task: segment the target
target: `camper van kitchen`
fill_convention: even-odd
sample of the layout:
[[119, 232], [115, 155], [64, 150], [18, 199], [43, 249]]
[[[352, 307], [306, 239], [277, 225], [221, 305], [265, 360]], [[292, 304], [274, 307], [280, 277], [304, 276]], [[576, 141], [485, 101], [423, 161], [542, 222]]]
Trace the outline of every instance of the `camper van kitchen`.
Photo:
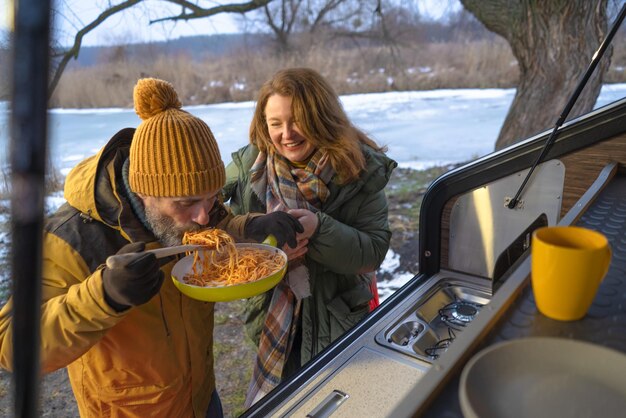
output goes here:
[[[538, 134], [453, 169], [437, 178], [424, 194], [419, 217], [419, 245], [415, 248], [420, 270], [361, 321], [241, 415], [245, 417], [468, 417], [622, 417], [626, 415], [626, 98], [619, 99], [566, 122], [566, 117], [626, 13], [625, 4], [575, 92], [563, 93], [570, 98], [554, 128], [537, 127]], [[39, 288], [40, 266], [31, 259], [41, 256], [44, 160], [40, 155], [46, 147], [46, 88], [48, 45], [48, 2], [22, 2], [30, 7], [16, 16], [17, 20], [15, 68], [28, 69], [16, 77], [11, 118], [14, 126], [11, 137], [13, 179], [23, 186], [12, 200], [12, 246], [13, 309], [14, 381], [15, 416], [38, 416], [40, 294], [31, 290]], [[609, 268], [583, 317], [575, 320], [552, 320], [538, 309], [531, 278], [533, 233], [547, 226], [578, 226], [601, 233], [608, 241], [611, 254]], [[31, 150], [16, 157], [15, 148]]]
[[[625, 4], [552, 129], [445, 173], [431, 184], [423, 199], [420, 212], [419, 250], [420, 272], [353, 329], [246, 412], [243, 416], [336, 417], [374, 416], [387, 417], [555, 417], [624, 416], [626, 408], [626, 164], [626, 98], [565, 123], [569, 113], [626, 14]], [[598, 231], [606, 238], [612, 255], [608, 270], [583, 318], [575, 320], [555, 320], [539, 312], [530, 281], [533, 233], [546, 226], [576, 226]], [[561, 299], [575, 290], [563, 288]]]
[[[549, 131], [442, 175], [428, 189], [421, 208], [420, 229], [420, 273], [378, 307], [372, 314], [242, 416], [251, 417], [352, 417], [359, 416], [402, 417], [418, 416], [429, 417], [518, 417], [591, 416], [623, 416], [626, 404], [626, 182], [626, 98], [565, 124], [544, 162], [539, 164], [514, 210], [508, 205], [549, 136]], [[548, 225], [575, 225], [601, 232], [607, 237], [613, 253], [611, 264], [585, 317], [575, 321], [557, 321], [538, 312], [530, 283], [531, 235], [536, 229]]]

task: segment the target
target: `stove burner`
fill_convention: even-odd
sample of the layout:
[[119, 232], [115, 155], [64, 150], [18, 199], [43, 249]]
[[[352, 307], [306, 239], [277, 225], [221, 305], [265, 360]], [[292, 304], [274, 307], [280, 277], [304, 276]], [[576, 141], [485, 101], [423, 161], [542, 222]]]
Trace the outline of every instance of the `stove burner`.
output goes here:
[[475, 304], [475, 303], [457, 300], [440, 309], [439, 311], [440, 319], [448, 325], [452, 326], [463, 327], [473, 320], [482, 305]]
[[456, 310], [452, 310], [451, 315], [456, 319], [465, 323], [470, 322], [474, 318], [478, 311], [478, 308], [472, 305], [465, 303], [460, 303], [456, 308]]

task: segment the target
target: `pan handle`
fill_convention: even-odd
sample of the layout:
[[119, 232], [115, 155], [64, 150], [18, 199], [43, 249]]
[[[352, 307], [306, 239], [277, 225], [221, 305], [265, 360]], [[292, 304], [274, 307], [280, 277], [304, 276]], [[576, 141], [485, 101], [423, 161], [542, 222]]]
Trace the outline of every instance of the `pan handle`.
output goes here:
[[268, 235], [262, 243], [262, 244], [266, 244], [275, 247], [277, 247], [277, 241], [276, 237], [273, 234], [269, 234], [271, 235]]

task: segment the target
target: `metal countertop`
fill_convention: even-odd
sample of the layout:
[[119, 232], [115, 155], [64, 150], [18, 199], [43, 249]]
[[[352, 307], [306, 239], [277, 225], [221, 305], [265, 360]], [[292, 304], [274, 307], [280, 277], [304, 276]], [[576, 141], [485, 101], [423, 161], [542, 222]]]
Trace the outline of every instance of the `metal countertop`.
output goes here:
[[[626, 353], [626, 176], [617, 174], [584, 213], [575, 225], [599, 231], [607, 236], [613, 251], [612, 261], [607, 275], [600, 286], [591, 308], [583, 319], [570, 322], [563, 322], [550, 319], [540, 314], [537, 310], [529, 282], [502, 318], [490, 331], [474, 353], [486, 347], [502, 341], [528, 337], [558, 337], [590, 342]], [[462, 367], [454, 375], [421, 416], [443, 418], [462, 417], [459, 398], [459, 383]]]

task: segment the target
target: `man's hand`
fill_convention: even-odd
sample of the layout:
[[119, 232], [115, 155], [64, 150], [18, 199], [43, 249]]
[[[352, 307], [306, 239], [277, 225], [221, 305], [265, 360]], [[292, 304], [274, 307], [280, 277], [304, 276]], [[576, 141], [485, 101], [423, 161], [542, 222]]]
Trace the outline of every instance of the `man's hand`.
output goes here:
[[141, 305], [147, 302], [158, 293], [164, 279], [164, 275], [154, 254], [142, 251], [146, 248], [144, 242], [136, 242], [125, 245], [116, 254], [133, 254], [114, 268], [105, 267], [102, 274], [105, 299], [109, 305], [119, 313], [133, 306]]
[[276, 238], [277, 242], [277, 247], [282, 248], [286, 242], [289, 247], [293, 248], [297, 247], [297, 241], [296, 234], [304, 231], [302, 224], [294, 217], [284, 212], [278, 211], [262, 216], [252, 218], [247, 222], [244, 231], [245, 236], [258, 241], [262, 241], [270, 234]]

